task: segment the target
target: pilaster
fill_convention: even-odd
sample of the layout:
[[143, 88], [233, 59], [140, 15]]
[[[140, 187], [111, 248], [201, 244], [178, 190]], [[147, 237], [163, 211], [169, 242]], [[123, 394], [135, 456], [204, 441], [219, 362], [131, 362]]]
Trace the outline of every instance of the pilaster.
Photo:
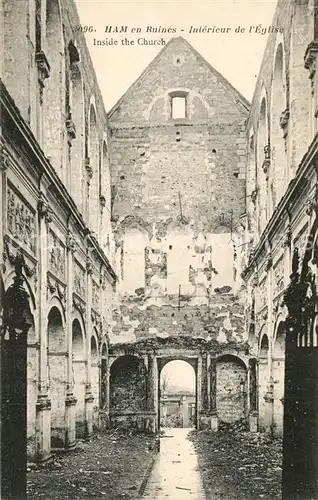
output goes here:
[[92, 297], [92, 275], [93, 269], [91, 261], [88, 256], [86, 264], [86, 335], [86, 350], [85, 348], [86, 356], [86, 375], [85, 398], [85, 419], [86, 437], [89, 438], [93, 435], [93, 403], [94, 399], [93, 395], [91, 391], [91, 343], [92, 321], [91, 317]]
[[43, 193], [41, 193], [38, 203], [38, 251], [40, 275], [39, 278], [39, 308], [38, 312], [40, 337], [40, 357], [39, 392], [36, 405], [37, 413], [37, 419], [39, 431], [37, 434], [38, 438], [37, 448], [38, 452], [38, 458], [41, 462], [50, 459], [51, 447], [51, 416], [50, 412], [51, 408], [51, 404], [48, 394], [48, 364], [47, 351], [48, 347], [47, 334], [47, 282], [48, 260], [48, 227], [52, 220], [52, 213], [47, 201]]
[[76, 443], [76, 420], [75, 407], [77, 401], [73, 393], [74, 388], [73, 385], [73, 358], [72, 335], [72, 319], [73, 297], [73, 256], [76, 249], [75, 241], [70, 231], [69, 230], [67, 237], [67, 286], [66, 309], [66, 320], [67, 342], [67, 383], [65, 404], [66, 416], [66, 441], [65, 445], [68, 449], [74, 447]]

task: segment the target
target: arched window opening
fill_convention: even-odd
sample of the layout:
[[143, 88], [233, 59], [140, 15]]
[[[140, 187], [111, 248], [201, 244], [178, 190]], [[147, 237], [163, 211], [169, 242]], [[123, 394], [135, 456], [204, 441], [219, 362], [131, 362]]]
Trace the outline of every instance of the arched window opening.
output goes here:
[[160, 375], [160, 427], [181, 427], [186, 428], [195, 426], [196, 420], [196, 375], [193, 367], [187, 361], [179, 360], [174, 360], [167, 363], [162, 369]]
[[59, 4], [58, 0], [47, 0], [46, 21], [46, 32], [48, 53], [47, 55], [51, 70], [50, 75], [46, 82], [45, 121], [44, 134], [45, 132], [45, 151], [52, 164], [64, 183], [67, 183], [66, 173], [63, 169], [64, 145], [64, 133], [63, 112], [65, 108], [65, 71], [63, 58], [64, 54], [64, 47], [61, 16]]
[[268, 209], [267, 205], [268, 203], [268, 172], [270, 156], [269, 155], [268, 133], [267, 118], [267, 107], [265, 98], [263, 98], [261, 102], [258, 129], [258, 139], [257, 172], [258, 205], [258, 224], [259, 234], [263, 231], [267, 223]]
[[271, 139], [271, 151], [272, 167], [270, 179], [270, 185], [272, 210], [276, 207], [283, 195], [285, 190], [287, 181], [286, 162], [285, 142], [280, 122], [282, 113], [286, 108], [286, 94], [284, 82], [283, 46], [280, 42], [276, 52], [273, 76], [272, 89], [272, 99], [271, 106], [272, 110]]
[[70, 82], [69, 95], [69, 100], [67, 108], [67, 126], [69, 150], [70, 172], [70, 191], [79, 210], [83, 215], [84, 203], [85, 178], [83, 169], [84, 151], [84, 98], [80, 59], [78, 51], [72, 42], [69, 45]]
[[264, 334], [262, 338], [260, 349], [260, 359], [265, 360], [263, 361], [268, 361], [268, 355], [269, 345], [268, 338], [266, 334]]
[[99, 147], [96, 112], [94, 107], [91, 103], [89, 115], [89, 154], [91, 173], [92, 177], [91, 177], [89, 193], [89, 225], [91, 230], [96, 238], [99, 239], [99, 222], [100, 218], [99, 216], [100, 208], [99, 210], [100, 203], [99, 199], [100, 191], [99, 150]]

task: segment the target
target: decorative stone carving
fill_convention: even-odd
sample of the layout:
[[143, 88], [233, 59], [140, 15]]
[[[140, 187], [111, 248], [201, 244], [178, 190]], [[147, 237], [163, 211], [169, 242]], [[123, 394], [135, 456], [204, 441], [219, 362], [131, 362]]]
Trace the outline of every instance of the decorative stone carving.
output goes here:
[[77, 247], [75, 238], [71, 232], [72, 231], [68, 231], [66, 242], [66, 246], [69, 251], [73, 253], [76, 251], [76, 247]]
[[76, 127], [73, 121], [71, 112], [69, 112], [66, 119], [66, 126], [68, 137], [70, 142], [74, 139], [76, 138]]
[[40, 198], [38, 202], [38, 206], [37, 207], [40, 218], [45, 218], [45, 222], [48, 224], [52, 222], [52, 211], [50, 207], [47, 202], [46, 203], [40, 195]]
[[97, 311], [99, 311], [100, 307], [99, 308], [100, 297], [99, 292], [99, 288], [98, 284], [94, 281], [92, 281], [92, 307]]
[[273, 262], [272, 256], [270, 253], [267, 259], [265, 268], [266, 272], [269, 272], [272, 266]]
[[15, 266], [17, 262], [17, 258], [21, 263], [22, 267], [26, 276], [29, 278], [33, 277], [35, 283], [37, 280], [36, 265], [32, 268], [26, 264], [24, 256], [18, 252], [14, 253], [10, 250], [10, 246], [6, 240], [4, 243], [4, 251], [3, 255], [4, 265], [3, 263], [4, 268], [3, 271], [6, 272], [6, 262], [8, 258], [8, 260], [12, 267], [16, 267]]
[[315, 88], [315, 84], [314, 79], [316, 71], [316, 61], [318, 50], [318, 41], [314, 39], [308, 46], [305, 53], [304, 60], [304, 64], [305, 68], [309, 70], [309, 76], [311, 80], [311, 90], [312, 94], [314, 94]]
[[280, 127], [282, 128], [283, 132], [283, 137], [286, 138], [287, 134], [287, 129], [290, 113], [288, 108], [281, 113], [280, 120]]
[[317, 197], [314, 197], [310, 199], [306, 202], [306, 214], [309, 216], [311, 216], [315, 210], [317, 213], [318, 205], [315, 198]]
[[267, 179], [269, 171], [271, 156], [271, 151], [270, 146], [269, 144], [264, 147], [264, 160], [262, 166], [262, 168], [266, 176]]
[[9, 168], [10, 164], [8, 153], [4, 145], [2, 143], [0, 146], [0, 171], [5, 171]]
[[254, 205], [256, 204], [256, 202], [258, 194], [258, 190], [257, 188], [253, 190], [251, 194], [251, 200]]
[[284, 259], [282, 256], [276, 263], [273, 268], [274, 274], [274, 297], [276, 297], [284, 288]]
[[42, 50], [35, 54], [35, 59], [38, 69], [38, 79], [40, 90], [40, 101], [42, 105], [43, 103], [43, 89], [45, 85], [44, 82], [50, 75], [50, 66], [45, 54]]
[[104, 195], [100, 195], [100, 199], [99, 197], [100, 201], [101, 209], [104, 209], [106, 205], [106, 197]]
[[66, 294], [65, 287], [62, 286], [59, 282], [55, 280], [50, 276], [48, 274], [47, 279], [47, 289], [49, 293], [50, 294], [54, 294], [56, 293], [60, 299], [63, 305], [66, 306]]
[[52, 273], [64, 281], [65, 278], [66, 265], [65, 258], [65, 247], [56, 235], [51, 230], [49, 233], [49, 269]]
[[289, 247], [291, 246], [292, 234], [292, 230], [290, 224], [287, 227], [286, 233], [283, 239], [282, 245], [284, 248]]
[[78, 310], [79, 310], [82, 315], [84, 315], [86, 312], [86, 305], [78, 298], [74, 295], [73, 296], [73, 307]]
[[76, 261], [74, 265], [74, 270], [73, 287], [75, 293], [84, 299], [85, 299], [86, 291], [86, 275], [84, 270]]
[[267, 279], [265, 278], [259, 283], [258, 288], [258, 310], [261, 310], [266, 306], [267, 302]]
[[88, 275], [91, 275], [93, 272], [93, 265], [91, 261], [89, 260], [87, 260], [86, 265], [86, 270]]
[[100, 317], [98, 313], [92, 309], [91, 312], [91, 320], [94, 325], [99, 329], [100, 325]]
[[8, 231], [16, 241], [20, 243], [34, 254], [36, 250], [36, 225], [35, 214], [17, 194], [8, 186], [7, 193], [7, 227]]
[[87, 157], [85, 159], [85, 169], [87, 173], [87, 183], [89, 187], [93, 174], [93, 171], [90, 165], [90, 159], [91, 158]]

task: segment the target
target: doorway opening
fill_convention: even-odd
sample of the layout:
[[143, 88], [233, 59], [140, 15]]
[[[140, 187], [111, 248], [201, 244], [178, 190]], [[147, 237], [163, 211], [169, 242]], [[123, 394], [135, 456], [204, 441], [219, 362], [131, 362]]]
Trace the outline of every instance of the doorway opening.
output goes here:
[[159, 422], [160, 428], [194, 428], [196, 425], [197, 408], [196, 373], [195, 367], [190, 362], [182, 360], [162, 360], [159, 381]]

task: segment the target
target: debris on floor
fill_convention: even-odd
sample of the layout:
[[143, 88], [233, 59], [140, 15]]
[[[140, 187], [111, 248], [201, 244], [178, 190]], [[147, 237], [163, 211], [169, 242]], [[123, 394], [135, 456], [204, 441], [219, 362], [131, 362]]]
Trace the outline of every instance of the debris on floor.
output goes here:
[[118, 430], [112, 430], [96, 436], [89, 442], [79, 442], [74, 450], [57, 454], [51, 462], [41, 467], [32, 465], [28, 474], [27, 498], [31, 500], [38, 499], [50, 500], [71, 499], [88, 500], [94, 498], [103, 498], [111, 500], [130, 500], [138, 497], [138, 491], [148, 466], [156, 453], [155, 438], [151, 436]]
[[222, 424], [218, 432], [206, 431], [192, 432], [191, 438], [199, 455], [199, 460], [202, 477], [208, 498], [228, 500], [256, 500], [261, 498], [265, 500], [276, 500], [281, 499], [282, 447], [282, 439], [274, 438], [262, 433], [252, 433], [246, 430], [243, 423], [234, 426]]

